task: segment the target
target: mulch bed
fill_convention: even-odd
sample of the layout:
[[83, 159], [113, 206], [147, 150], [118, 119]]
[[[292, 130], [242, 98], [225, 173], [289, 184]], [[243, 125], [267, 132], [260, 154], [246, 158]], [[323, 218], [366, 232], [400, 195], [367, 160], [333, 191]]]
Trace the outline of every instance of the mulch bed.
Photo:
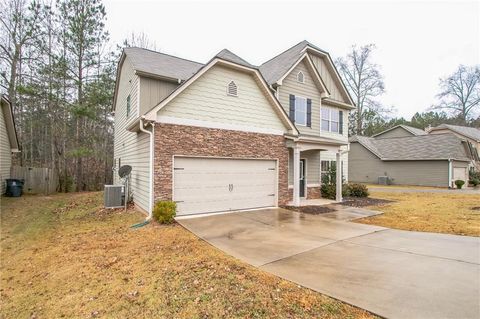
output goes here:
[[283, 206], [282, 208], [303, 213], [315, 215], [327, 213], [336, 211], [336, 209], [329, 206], [303, 206], [299, 207], [289, 206]]
[[394, 201], [375, 198], [367, 197], [362, 198], [360, 197], [345, 197], [343, 202], [340, 204], [342, 205], [354, 207], [376, 206], [379, 206], [387, 204], [394, 202]]

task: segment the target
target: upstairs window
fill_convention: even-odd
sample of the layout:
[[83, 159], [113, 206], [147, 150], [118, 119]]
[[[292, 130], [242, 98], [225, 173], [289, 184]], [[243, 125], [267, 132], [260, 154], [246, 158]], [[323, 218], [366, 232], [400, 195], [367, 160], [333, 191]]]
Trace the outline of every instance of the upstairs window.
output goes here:
[[302, 71], [300, 71], [297, 75], [297, 81], [300, 83], [304, 83], [305, 79], [304, 80], [304, 75]]
[[325, 107], [322, 107], [321, 112], [321, 130], [324, 131], [329, 132], [338, 133], [342, 134], [343, 116], [343, 112], [336, 109], [329, 108]]
[[238, 88], [235, 82], [233, 80], [229, 82], [227, 86], [227, 95], [232, 96], [238, 96]]
[[129, 117], [131, 109], [131, 98], [129, 94], [127, 97], [126, 105], [127, 103], [126, 110], [126, 116]]
[[301, 97], [295, 96], [295, 124], [306, 126], [307, 122], [307, 99]]

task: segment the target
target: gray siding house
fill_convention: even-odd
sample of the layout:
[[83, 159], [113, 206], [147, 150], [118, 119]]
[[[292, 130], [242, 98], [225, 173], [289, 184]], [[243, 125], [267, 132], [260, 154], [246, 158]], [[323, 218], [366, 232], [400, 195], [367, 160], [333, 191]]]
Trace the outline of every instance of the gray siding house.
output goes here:
[[349, 177], [352, 182], [378, 183], [379, 177], [384, 176], [388, 177], [392, 184], [444, 187], [454, 187], [454, 181], [458, 179], [468, 182], [468, 165], [472, 158], [472, 153], [466, 141], [452, 134], [429, 135], [420, 130], [402, 125], [388, 130], [373, 137], [355, 136], [350, 138], [349, 167]]

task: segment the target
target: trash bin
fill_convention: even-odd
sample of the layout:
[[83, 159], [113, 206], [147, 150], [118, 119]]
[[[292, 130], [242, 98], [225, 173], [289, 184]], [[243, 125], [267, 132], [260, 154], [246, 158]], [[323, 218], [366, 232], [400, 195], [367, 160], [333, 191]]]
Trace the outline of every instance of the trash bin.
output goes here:
[[15, 197], [19, 197], [22, 195], [23, 191], [24, 180], [16, 179], [6, 179], [6, 190], [5, 194], [6, 196]]

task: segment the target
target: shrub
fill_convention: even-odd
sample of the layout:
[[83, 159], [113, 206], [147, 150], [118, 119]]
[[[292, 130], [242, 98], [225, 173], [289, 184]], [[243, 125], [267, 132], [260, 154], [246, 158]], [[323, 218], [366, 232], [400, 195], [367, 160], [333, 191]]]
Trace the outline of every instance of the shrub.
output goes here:
[[369, 194], [367, 186], [363, 184], [355, 183], [348, 183], [346, 189], [347, 187], [347, 190], [348, 196], [357, 197], [367, 197]]
[[153, 218], [157, 221], [162, 224], [169, 224], [173, 222], [176, 215], [176, 203], [172, 201], [160, 201], [155, 204], [155, 206], [153, 212]]
[[480, 183], [480, 179], [473, 179], [469, 181], [471, 182], [470, 183], [475, 187], [477, 187]]
[[463, 180], [455, 180], [455, 182], [454, 182], [458, 189], [461, 189], [462, 187], [465, 183]]
[[[321, 194], [322, 198], [333, 199], [333, 201], [336, 197], [336, 167], [335, 163], [332, 163], [327, 173], [323, 174], [321, 179], [322, 181], [321, 190]], [[344, 183], [342, 186], [342, 196], [348, 196], [348, 189]], [[343, 176], [342, 179], [343, 181]]]

